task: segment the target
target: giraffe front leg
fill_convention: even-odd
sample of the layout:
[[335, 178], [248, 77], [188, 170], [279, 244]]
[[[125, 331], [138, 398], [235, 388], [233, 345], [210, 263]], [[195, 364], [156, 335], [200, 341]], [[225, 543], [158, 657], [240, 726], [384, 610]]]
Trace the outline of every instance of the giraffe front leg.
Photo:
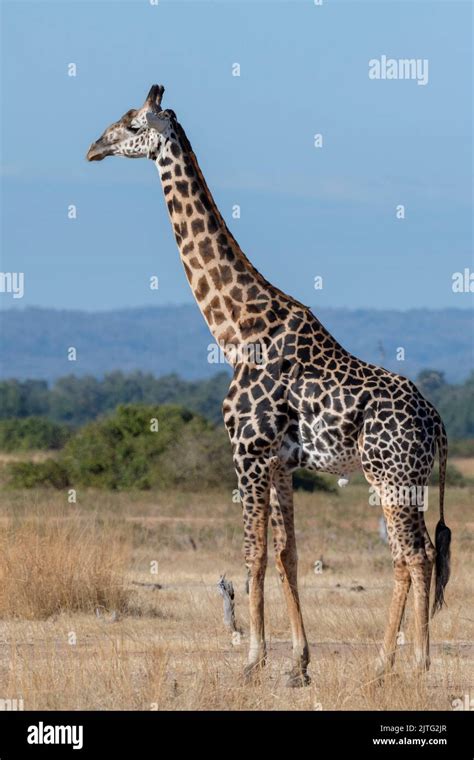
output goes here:
[[265, 663], [266, 655], [264, 620], [264, 582], [267, 563], [267, 542], [269, 511], [269, 495], [270, 483], [267, 463], [263, 460], [246, 460], [236, 463], [236, 468], [239, 479], [239, 488], [242, 501], [244, 525], [244, 552], [249, 581], [249, 599], [250, 637], [248, 663], [244, 671], [245, 680], [249, 682], [253, 681]]
[[305, 632], [301, 610], [297, 585], [297, 556], [294, 523], [292, 475], [277, 465], [272, 474], [272, 485], [270, 498], [271, 510], [271, 523], [274, 535], [274, 544], [276, 559], [276, 565], [281, 579], [289, 616], [292, 636], [293, 652], [293, 666], [286, 685], [293, 687], [304, 686], [310, 684], [310, 678], [307, 672], [309, 661], [309, 648]]

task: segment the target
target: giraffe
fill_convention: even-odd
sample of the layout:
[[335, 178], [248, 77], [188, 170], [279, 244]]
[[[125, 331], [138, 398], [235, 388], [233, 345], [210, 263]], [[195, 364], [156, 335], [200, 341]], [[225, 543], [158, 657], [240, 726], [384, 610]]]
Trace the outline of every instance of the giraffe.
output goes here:
[[[377, 661], [376, 679], [383, 679], [393, 666], [397, 639], [409, 591], [413, 587], [415, 617], [414, 648], [415, 672], [424, 673], [429, 667], [429, 602], [433, 564], [435, 568], [435, 589], [432, 614], [444, 605], [444, 589], [449, 578], [451, 532], [444, 522], [444, 494], [448, 439], [440, 415], [410, 380], [354, 357], [343, 348], [307, 307], [269, 283], [249, 261], [229, 230], [209, 190], [190, 143], [173, 110], [161, 108], [164, 86], [153, 84], [142, 108], [132, 109], [107, 128], [86, 154], [89, 161], [99, 161], [110, 155], [151, 159], [156, 165], [185, 274], [206, 323], [234, 371], [222, 408], [224, 423], [229, 435], [243, 512], [245, 561], [249, 580], [249, 653], [244, 675], [252, 683], [266, 661], [264, 618], [264, 584], [267, 562], [268, 529], [271, 524], [276, 565], [286, 601], [292, 637], [292, 665], [287, 684], [292, 687], [309, 684], [309, 650], [298, 592], [292, 478], [294, 469], [303, 468], [339, 475], [344, 481], [348, 473], [360, 469], [382, 505], [394, 569], [394, 584], [386, 629]], [[437, 449], [439, 458], [439, 517], [434, 546], [424, 522], [424, 494]]]

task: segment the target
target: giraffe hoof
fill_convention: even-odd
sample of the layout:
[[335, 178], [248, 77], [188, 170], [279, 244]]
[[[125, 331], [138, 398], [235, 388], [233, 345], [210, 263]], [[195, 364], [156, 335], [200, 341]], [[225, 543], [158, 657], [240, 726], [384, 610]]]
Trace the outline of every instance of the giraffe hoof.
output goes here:
[[375, 686], [380, 686], [384, 684], [387, 679], [393, 676], [392, 669], [388, 667], [386, 668], [377, 668], [374, 674], [373, 682]]
[[400, 678], [399, 674], [395, 673], [392, 667], [387, 667], [384, 669], [378, 669], [375, 673], [373, 678], [369, 685], [370, 689], [374, 690], [374, 691], [391, 683], [398, 681]]
[[256, 663], [252, 663], [245, 666], [243, 673], [243, 677], [245, 685], [256, 685], [261, 682], [262, 671], [265, 664], [264, 659]]
[[389, 673], [384, 671], [380, 671], [375, 673], [373, 679], [368, 683], [367, 687], [370, 692], [374, 692], [384, 686], [388, 678]]
[[310, 685], [311, 679], [309, 675], [304, 671], [296, 670], [292, 670], [288, 675], [286, 686], [292, 688], [299, 688]]
[[430, 668], [430, 661], [429, 659], [424, 662], [424, 663], [419, 664], [421, 663], [415, 665], [415, 673], [417, 677], [421, 677], [425, 676], [428, 672]]
[[393, 675], [394, 659], [393, 654], [389, 657], [380, 657], [376, 660], [375, 664], [374, 681], [377, 685], [382, 685], [386, 679]]

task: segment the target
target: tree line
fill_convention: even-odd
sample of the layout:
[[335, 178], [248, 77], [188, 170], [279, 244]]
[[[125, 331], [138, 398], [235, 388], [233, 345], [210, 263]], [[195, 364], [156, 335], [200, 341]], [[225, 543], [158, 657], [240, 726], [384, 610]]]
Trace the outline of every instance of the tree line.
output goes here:
[[[172, 404], [179, 405], [218, 424], [222, 423], [221, 410], [222, 401], [227, 392], [230, 380], [228, 372], [219, 372], [211, 378], [199, 381], [187, 381], [174, 374], [159, 377], [139, 371], [128, 374], [115, 370], [100, 379], [92, 376], [78, 377], [71, 375], [60, 378], [50, 387], [47, 382], [39, 380], [20, 381], [15, 379], [0, 381], [0, 420], [17, 420], [32, 417], [39, 417], [74, 428], [112, 412], [121, 404], [144, 404], [153, 405]], [[415, 382], [425, 397], [435, 405], [444, 420], [450, 440], [474, 438], [474, 371], [463, 384], [456, 385], [447, 383], [442, 372], [426, 369], [419, 374]]]

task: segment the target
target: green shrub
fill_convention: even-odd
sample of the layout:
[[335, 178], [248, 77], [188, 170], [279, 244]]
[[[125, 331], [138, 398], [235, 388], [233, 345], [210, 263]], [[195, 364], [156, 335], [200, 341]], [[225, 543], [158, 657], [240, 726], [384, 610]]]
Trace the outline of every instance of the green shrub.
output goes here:
[[[213, 427], [211, 423], [178, 406], [120, 405], [114, 415], [86, 425], [66, 445], [62, 459], [73, 483], [112, 489], [147, 489], [157, 485], [170, 484], [160, 465], [160, 457], [180, 440], [186, 430], [195, 434], [212, 431]], [[158, 430], [153, 429], [157, 420]]]
[[62, 463], [55, 460], [48, 460], [39, 463], [29, 462], [13, 462], [8, 465], [9, 485], [14, 488], [19, 488], [52, 487], [59, 489], [67, 488], [70, 484], [70, 482], [67, 470]]
[[160, 485], [197, 490], [216, 487], [225, 487], [232, 489], [237, 487], [237, 481], [232, 459], [231, 447], [228, 435], [224, 428], [220, 427], [198, 430], [189, 425], [183, 432], [179, 439], [173, 442], [159, 459], [157, 465], [157, 477]]
[[335, 492], [336, 488], [323, 477], [311, 471], [301, 469], [294, 471], [293, 478], [293, 486], [295, 490], [301, 490], [311, 492], [318, 490], [328, 492]]
[[67, 426], [53, 422], [47, 418], [33, 417], [24, 417], [24, 418], [0, 420], [0, 450], [6, 452], [36, 450], [40, 449], [45, 450], [58, 449], [62, 448], [71, 435], [71, 431]]

